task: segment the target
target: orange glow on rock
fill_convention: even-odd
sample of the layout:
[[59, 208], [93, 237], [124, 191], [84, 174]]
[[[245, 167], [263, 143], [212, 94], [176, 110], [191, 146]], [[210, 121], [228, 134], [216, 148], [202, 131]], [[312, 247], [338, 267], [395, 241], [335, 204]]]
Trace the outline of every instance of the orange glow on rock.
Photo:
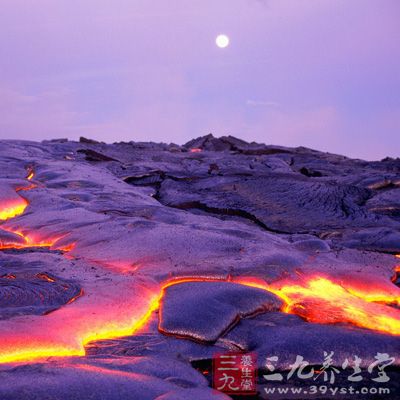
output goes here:
[[90, 342], [98, 340], [113, 339], [131, 335], [142, 328], [147, 323], [151, 316], [153, 312], [159, 308], [160, 296], [156, 295], [151, 298], [149, 306], [147, 310], [137, 319], [131, 321], [131, 323], [124, 325], [112, 324], [106, 325], [95, 331], [89, 332], [82, 338], [82, 342], [83, 346], [87, 345]]
[[[47, 315], [31, 317], [17, 317], [9, 321], [0, 321], [0, 363], [21, 362], [31, 362], [50, 357], [85, 356], [85, 345], [92, 341], [106, 339], [113, 339], [131, 335], [146, 324], [152, 314], [159, 306], [159, 297], [148, 290], [140, 293], [141, 298], [136, 306], [130, 303], [128, 296], [123, 302], [119, 296], [112, 301], [107, 297], [107, 293], [103, 293], [95, 299], [80, 294], [73, 299], [65, 306]], [[131, 295], [136, 292], [131, 288]], [[129, 285], [126, 288], [129, 293]], [[75, 301], [79, 297], [79, 301]], [[29, 327], [25, 324], [29, 323]]]
[[24, 241], [18, 243], [10, 241], [11, 242], [4, 242], [4, 243], [0, 241], [0, 250], [9, 249], [20, 249], [38, 247], [42, 247], [55, 248], [55, 249], [67, 252], [72, 250], [75, 246], [75, 242], [68, 245], [60, 247], [57, 247], [57, 242], [61, 239], [67, 235], [63, 235], [49, 239], [43, 240], [36, 240], [30, 236], [26, 235], [19, 231], [14, 231], [10, 229], [2, 228], [4, 230], [19, 236]]
[[400, 305], [400, 290], [389, 281], [386, 283], [378, 282], [373, 286], [362, 285], [362, 282], [353, 282], [349, 285], [345, 283], [341, 283], [344, 288], [350, 293], [368, 302], [387, 304]]
[[36, 276], [40, 279], [42, 279], [48, 282], [55, 282], [55, 279], [49, 276], [48, 274], [44, 273], [38, 273]]
[[202, 152], [202, 149], [200, 148], [192, 148], [189, 150], [191, 153], [195, 153]]
[[70, 304], [77, 300], [80, 297], [84, 295], [84, 292], [82, 288], [79, 293], [70, 299], [66, 304]]
[[84, 349], [79, 350], [71, 349], [66, 348], [62, 346], [58, 347], [50, 344], [45, 347], [43, 344], [36, 344], [38, 345], [33, 344], [25, 346], [22, 350], [17, 349], [7, 354], [0, 354], [0, 363], [28, 362], [30, 362], [49, 358], [50, 357], [60, 357], [77, 356], [81, 356], [85, 355]]
[[400, 335], [400, 311], [385, 304], [374, 303], [372, 299], [377, 298], [381, 301], [393, 302], [393, 295], [374, 291], [368, 292], [366, 288], [363, 293], [357, 289], [353, 290], [344, 287], [332, 280], [324, 277], [315, 276], [306, 278], [298, 282], [280, 281], [270, 285], [259, 280], [241, 278], [236, 281], [243, 284], [271, 291], [282, 299], [285, 303], [282, 312], [297, 314], [310, 322], [323, 324], [348, 323], [364, 328], [394, 335]]
[[338, 283], [324, 277], [315, 276], [304, 280], [300, 283], [275, 283], [269, 288], [286, 302], [285, 312], [297, 314], [310, 322], [326, 324], [339, 323], [349, 323], [363, 328], [395, 335], [400, 335], [400, 311], [385, 304], [379, 304], [374, 301], [393, 303], [393, 298], [392, 294], [379, 293], [374, 290], [368, 291], [366, 287], [362, 292], [359, 288], [354, 289], [344, 287]]
[[[7, 220], [15, 217], [22, 214], [26, 208], [29, 204], [27, 200], [21, 196], [16, 195], [19, 197], [12, 199], [5, 200], [0, 202], [0, 220]], [[15, 192], [30, 190], [37, 185], [31, 184], [32, 185], [17, 187], [15, 190]], [[28, 181], [34, 176], [34, 172], [32, 170], [27, 177]]]

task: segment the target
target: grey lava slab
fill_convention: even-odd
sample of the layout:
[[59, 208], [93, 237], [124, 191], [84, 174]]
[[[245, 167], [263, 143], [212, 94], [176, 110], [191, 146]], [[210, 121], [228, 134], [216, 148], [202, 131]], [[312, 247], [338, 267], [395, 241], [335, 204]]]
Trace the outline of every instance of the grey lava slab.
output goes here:
[[225, 332], [236, 324], [242, 318], [258, 313], [278, 310], [282, 304], [281, 300], [275, 295], [264, 290], [227, 282], [185, 282], [168, 287], [165, 291], [160, 310], [159, 330], [164, 333], [181, 337], [185, 337], [204, 342], [214, 342]]
[[286, 174], [266, 171], [263, 176], [247, 177], [227, 177], [207, 178], [200, 181], [186, 182], [168, 180], [161, 186], [159, 198], [161, 202], [167, 205], [184, 209], [198, 209], [217, 214], [234, 215], [252, 220], [267, 230], [284, 233], [293, 233], [322, 232], [327, 230], [345, 228], [351, 226], [369, 227], [379, 225], [400, 225], [384, 216], [368, 212], [364, 205], [371, 196], [370, 190], [351, 185], [328, 181], [322, 178], [309, 179], [299, 174]]

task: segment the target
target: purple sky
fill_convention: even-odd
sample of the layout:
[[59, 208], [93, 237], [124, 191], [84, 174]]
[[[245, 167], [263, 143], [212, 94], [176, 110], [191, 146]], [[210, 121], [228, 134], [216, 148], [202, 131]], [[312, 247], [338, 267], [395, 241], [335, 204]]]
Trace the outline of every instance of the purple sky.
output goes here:
[[[367, 159], [379, 159], [385, 156], [400, 156], [400, 1], [396, 0], [74, 0], [1, 0], [0, 21], [0, 138], [39, 140], [60, 137], [75, 139], [82, 135], [108, 142], [136, 140], [183, 143], [192, 138], [211, 132], [218, 136], [228, 134], [255, 141], [291, 146], [300, 145]], [[231, 45], [223, 50], [215, 46], [215, 37], [222, 32], [230, 37]]]

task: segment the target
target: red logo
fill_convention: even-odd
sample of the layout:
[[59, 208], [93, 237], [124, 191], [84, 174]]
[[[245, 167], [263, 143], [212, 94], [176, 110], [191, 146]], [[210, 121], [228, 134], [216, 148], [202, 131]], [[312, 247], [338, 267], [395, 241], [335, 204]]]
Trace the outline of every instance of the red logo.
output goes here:
[[222, 354], [220, 353], [213, 356], [213, 388], [220, 391], [228, 394], [245, 395], [249, 395], [256, 394], [256, 380], [257, 362], [255, 353], [228, 353]]

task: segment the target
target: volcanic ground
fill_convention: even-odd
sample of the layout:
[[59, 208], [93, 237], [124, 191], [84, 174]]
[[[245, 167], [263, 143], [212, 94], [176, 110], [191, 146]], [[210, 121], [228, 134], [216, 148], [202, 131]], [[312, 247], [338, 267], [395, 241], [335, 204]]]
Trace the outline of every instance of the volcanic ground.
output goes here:
[[[312, 366], [321, 366], [325, 353], [332, 353], [332, 366], [342, 370], [344, 361], [358, 357], [364, 380], [353, 384], [371, 386], [381, 370], [373, 367], [378, 352], [394, 358], [386, 369], [393, 400], [399, 396], [400, 326], [399, 256], [400, 252], [400, 158], [369, 162], [300, 147], [294, 148], [248, 143], [230, 136], [218, 138], [208, 135], [183, 144], [127, 143], [104, 144], [83, 138], [78, 142], [58, 140], [40, 142], [0, 141], [0, 399], [134, 399], [181, 400], [230, 399], [228, 395], [211, 389], [211, 360], [215, 353], [256, 352], [260, 388], [267, 384], [262, 375], [269, 373], [265, 358], [275, 356], [274, 371], [287, 374], [299, 354]], [[255, 397], [264, 398], [261, 389]], [[308, 384], [298, 379], [296, 385]]]

